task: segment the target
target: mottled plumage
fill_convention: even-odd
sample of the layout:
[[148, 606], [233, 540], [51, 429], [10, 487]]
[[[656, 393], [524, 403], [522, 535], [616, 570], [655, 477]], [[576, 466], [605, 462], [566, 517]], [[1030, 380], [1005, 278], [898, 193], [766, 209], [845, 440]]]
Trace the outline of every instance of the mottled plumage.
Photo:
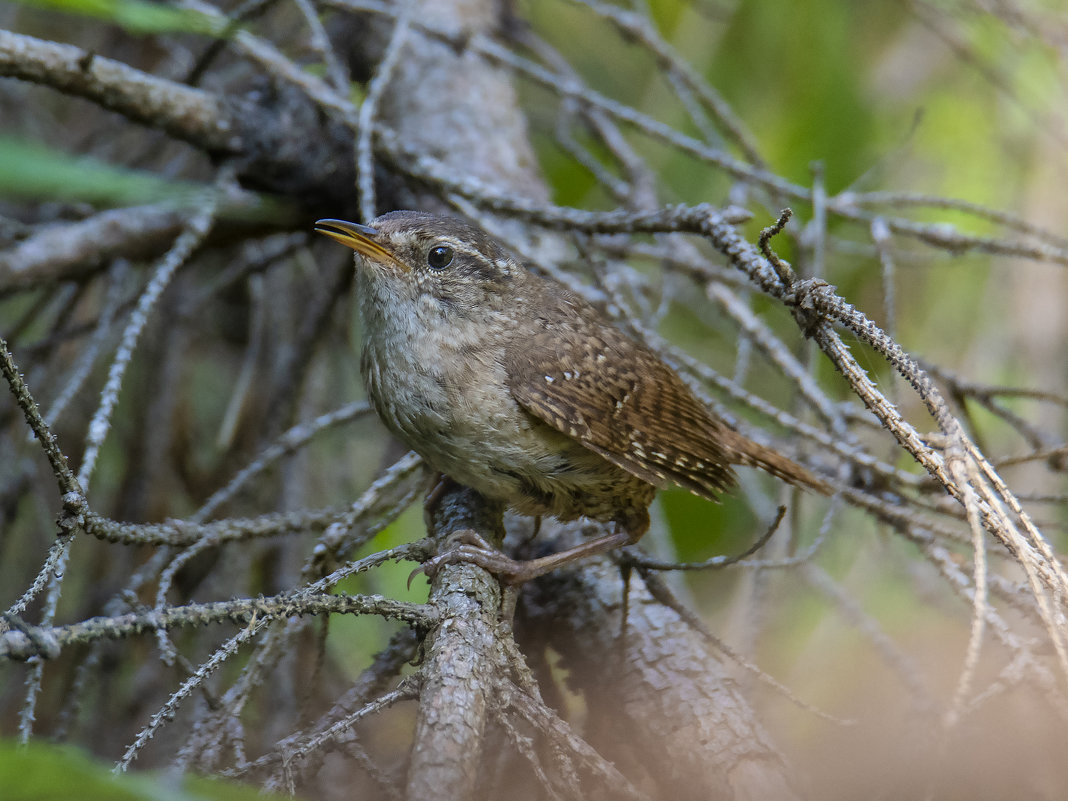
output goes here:
[[757, 466], [795, 484], [826, 492], [825, 485], [804, 468], [733, 431], [707, 409], [657, 355], [610, 324], [599, 311], [562, 286], [532, 274], [491, 238], [464, 221], [404, 210], [380, 216], [368, 227], [335, 220], [320, 220], [316, 229], [360, 253], [357, 286], [364, 339], [361, 365], [370, 397], [385, 424], [438, 471], [522, 513], [572, 519], [582, 516], [616, 522], [619, 536], [604, 538], [583, 554], [637, 539], [649, 528], [648, 507], [657, 489], [673, 483], [712, 500], [734, 483], [733, 464]]

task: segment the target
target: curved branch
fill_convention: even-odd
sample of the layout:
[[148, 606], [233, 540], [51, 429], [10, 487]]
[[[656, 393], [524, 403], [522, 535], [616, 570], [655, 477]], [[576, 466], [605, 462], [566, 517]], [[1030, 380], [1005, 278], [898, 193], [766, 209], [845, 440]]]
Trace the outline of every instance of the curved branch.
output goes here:
[[426, 626], [437, 620], [437, 613], [432, 607], [397, 601], [376, 595], [337, 595], [321, 594], [212, 602], [150, 610], [111, 617], [95, 617], [71, 625], [50, 627], [29, 627], [7, 631], [0, 635], [0, 658], [24, 660], [34, 656], [56, 658], [64, 647], [79, 643], [86, 643], [101, 639], [121, 639], [151, 631], [167, 630], [184, 626], [200, 626], [214, 623], [229, 622], [244, 626], [256, 620], [282, 618], [312, 614], [372, 614]]
[[0, 29], [0, 76], [16, 78], [49, 86], [65, 93], [85, 98], [143, 124], [161, 129], [174, 136], [211, 152], [238, 153], [243, 147], [240, 132], [234, 124], [224, 101], [212, 93], [153, 76], [115, 60], [99, 56], [75, 46], [52, 42]]
[[334, 213], [351, 202], [351, 193], [346, 190], [355, 182], [355, 169], [351, 159], [351, 132], [346, 123], [323, 121], [321, 99], [308, 96], [301, 88], [279, 87], [260, 96], [232, 101], [215, 94], [161, 78], [71, 45], [61, 44], [0, 29], [0, 77], [12, 77], [44, 85], [86, 99], [144, 125], [159, 129], [213, 155], [233, 155], [237, 174], [248, 186], [282, 193], [314, 207], [331, 206]]

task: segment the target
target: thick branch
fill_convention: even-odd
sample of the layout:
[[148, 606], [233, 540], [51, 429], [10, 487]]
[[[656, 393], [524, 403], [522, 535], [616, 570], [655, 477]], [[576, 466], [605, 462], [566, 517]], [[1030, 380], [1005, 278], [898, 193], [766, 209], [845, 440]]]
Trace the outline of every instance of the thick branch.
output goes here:
[[49, 86], [63, 92], [85, 98], [143, 124], [164, 130], [171, 135], [212, 152], [239, 152], [242, 147], [242, 141], [222, 100], [212, 93], [158, 78], [117, 61], [99, 56], [71, 45], [60, 44], [0, 29], [0, 76], [17, 78]]
[[47, 226], [8, 250], [0, 252], [0, 291], [38, 286], [60, 279], [72, 278], [121, 256], [134, 259], [151, 257], [163, 251], [180, 231], [184, 217], [178, 209], [153, 205], [140, 207], [107, 210], [84, 220]]
[[[480, 775], [488, 703], [487, 694], [494, 685], [494, 673], [506, 660], [499, 635], [501, 602], [499, 582], [479, 567], [463, 564], [443, 566], [433, 580], [430, 601], [440, 614], [442, 622], [429, 633], [426, 643], [427, 657], [421, 672], [423, 677], [418, 717], [408, 779], [407, 798], [465, 801], [472, 798]], [[447, 493], [434, 512], [433, 526], [440, 539], [463, 529], [473, 529], [489, 540], [499, 540], [503, 533], [500, 507], [487, 503], [471, 490], [458, 487]]]
[[344, 123], [323, 122], [320, 107], [295, 88], [277, 87], [234, 102], [212, 93], [156, 77], [115, 60], [101, 57], [82, 49], [0, 29], [0, 76], [12, 77], [44, 85], [86, 99], [137, 122], [161, 130], [211, 154], [233, 155], [243, 185], [278, 192], [314, 207], [332, 205], [335, 214], [349, 205], [355, 176], [351, 157], [351, 133]]
[[[787, 768], [729, 673], [721, 655], [697, 637], [673, 611], [655, 601], [639, 580], [630, 581], [628, 607], [623, 604], [623, 581], [619, 571], [606, 557], [594, 563], [553, 573], [529, 585], [524, 596], [526, 619], [553, 649], [562, 654], [570, 671], [569, 686], [584, 693], [592, 716], [590, 738], [599, 751], [623, 767], [633, 782], [650, 775], [664, 797], [683, 799], [716, 798], [789, 800], [798, 797], [789, 782]], [[565, 528], [572, 538], [579, 533], [571, 526]]]

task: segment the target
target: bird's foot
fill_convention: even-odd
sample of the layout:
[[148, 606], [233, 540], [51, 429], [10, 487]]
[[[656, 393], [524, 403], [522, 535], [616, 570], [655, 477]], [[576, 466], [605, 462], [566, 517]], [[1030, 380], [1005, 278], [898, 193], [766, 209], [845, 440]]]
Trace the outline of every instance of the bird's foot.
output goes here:
[[448, 564], [465, 563], [477, 565], [498, 577], [506, 585], [519, 585], [579, 559], [608, 551], [631, 543], [632, 538], [624, 532], [618, 532], [597, 538], [560, 552], [531, 560], [515, 560], [498, 550], [473, 530], [465, 529], [456, 533], [452, 539], [459, 544], [454, 548], [436, 556], [424, 563], [409, 574], [408, 585], [419, 572], [431, 577], [443, 566]]
[[470, 529], [462, 529], [449, 538], [454, 547], [428, 560], [411, 572], [408, 578], [409, 587], [416, 575], [423, 574], [431, 579], [441, 567], [450, 564], [466, 563], [479, 566], [508, 583], [520, 583], [529, 579], [523, 578], [517, 580], [513, 578], [523, 573], [524, 562], [512, 559], [496, 548], [474, 530]]

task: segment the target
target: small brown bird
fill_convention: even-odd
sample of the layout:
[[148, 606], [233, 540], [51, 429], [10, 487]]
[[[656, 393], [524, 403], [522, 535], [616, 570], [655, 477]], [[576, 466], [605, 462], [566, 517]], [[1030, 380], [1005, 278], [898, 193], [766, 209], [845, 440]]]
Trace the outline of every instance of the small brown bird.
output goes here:
[[736, 481], [731, 464], [756, 466], [799, 486], [826, 492], [828, 486], [801, 466], [733, 430], [709, 411], [660, 357], [613, 326], [598, 310], [560, 285], [530, 273], [514, 256], [477, 228], [461, 220], [411, 211], [396, 211], [378, 217], [368, 226], [332, 219], [318, 220], [314, 230], [356, 250], [358, 306], [364, 334], [361, 368], [369, 396], [385, 425], [438, 472], [526, 515], [550, 515], [566, 521], [582, 516], [615, 523], [615, 532], [551, 556], [519, 563], [495, 551], [467, 546], [466, 556], [515, 582], [524, 581], [574, 559], [637, 541], [649, 527], [648, 507], [658, 488], [674, 483], [712, 501]]

